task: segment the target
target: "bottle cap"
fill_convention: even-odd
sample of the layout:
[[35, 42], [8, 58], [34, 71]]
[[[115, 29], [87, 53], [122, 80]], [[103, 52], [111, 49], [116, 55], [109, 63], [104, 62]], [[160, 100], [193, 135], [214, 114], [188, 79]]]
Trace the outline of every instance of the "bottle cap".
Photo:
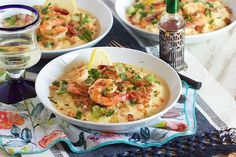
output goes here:
[[166, 9], [167, 13], [174, 14], [174, 13], [178, 13], [179, 9], [179, 0], [166, 0]]

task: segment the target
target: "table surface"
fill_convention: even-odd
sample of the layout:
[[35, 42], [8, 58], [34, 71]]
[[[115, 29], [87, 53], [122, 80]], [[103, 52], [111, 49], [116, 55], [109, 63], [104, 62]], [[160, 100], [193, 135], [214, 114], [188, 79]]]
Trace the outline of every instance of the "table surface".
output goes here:
[[187, 45], [186, 46], [189, 51], [214, 77], [230, 94], [236, 101], [236, 87], [235, 83], [236, 79], [236, 48], [235, 44], [236, 38], [236, 26], [226, 33], [221, 35], [219, 38], [215, 38], [210, 40], [199, 43]]
[[[195, 79], [203, 82], [203, 86], [199, 93], [219, 117], [230, 127], [236, 127], [236, 122], [232, 116], [236, 110], [236, 103], [234, 99], [236, 99], [236, 86], [234, 86], [236, 78], [236, 71], [234, 67], [236, 67], [236, 46], [234, 46], [236, 39], [236, 27], [235, 27], [220, 38], [210, 40], [205, 42], [188, 45], [185, 46], [189, 52], [186, 53], [187, 62], [189, 66], [188, 70], [183, 73]], [[36, 67], [40, 69], [47, 61], [40, 62]], [[203, 115], [209, 118], [209, 122], [214, 126], [215, 125], [204, 111], [202, 111]], [[228, 104], [227, 108], [221, 104]], [[120, 40], [117, 38], [113, 37], [113, 39]], [[38, 155], [32, 155], [30, 156], [35, 157]], [[39, 154], [40, 157], [44, 154]], [[129, 46], [133, 49], [132, 45]], [[31, 155], [26, 156], [28, 157]]]

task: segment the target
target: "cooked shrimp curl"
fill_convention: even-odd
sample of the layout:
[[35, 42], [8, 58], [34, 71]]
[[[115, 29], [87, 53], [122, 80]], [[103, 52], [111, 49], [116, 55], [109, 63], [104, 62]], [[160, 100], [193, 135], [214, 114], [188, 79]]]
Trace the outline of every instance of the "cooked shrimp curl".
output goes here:
[[117, 87], [114, 83], [112, 79], [97, 79], [89, 89], [88, 92], [90, 96], [91, 99], [95, 102], [102, 105], [107, 106], [113, 106], [119, 103], [122, 99], [123, 98], [122, 95], [116, 92], [117, 88]]

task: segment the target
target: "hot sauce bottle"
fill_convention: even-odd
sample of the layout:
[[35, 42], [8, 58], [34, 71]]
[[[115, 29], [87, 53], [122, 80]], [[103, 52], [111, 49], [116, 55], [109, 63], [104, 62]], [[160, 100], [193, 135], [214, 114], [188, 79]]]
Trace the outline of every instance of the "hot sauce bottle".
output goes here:
[[160, 58], [166, 62], [170, 65], [177, 71], [183, 70], [186, 66], [185, 62], [184, 61], [184, 43], [185, 33], [184, 35], [185, 22], [181, 15], [178, 13], [179, 9], [179, 0], [166, 0], [166, 13], [160, 20], [158, 24], [159, 29], [160, 31], [159, 35], [160, 49]]

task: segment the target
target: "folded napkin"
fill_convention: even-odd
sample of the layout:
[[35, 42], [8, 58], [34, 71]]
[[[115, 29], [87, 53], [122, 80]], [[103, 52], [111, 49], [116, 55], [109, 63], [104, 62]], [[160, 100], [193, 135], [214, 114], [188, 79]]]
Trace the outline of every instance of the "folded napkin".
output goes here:
[[130, 132], [121, 134], [115, 133], [105, 133], [97, 131], [79, 127], [69, 124], [62, 120], [58, 119], [55, 115], [45, 108], [38, 98], [29, 99], [16, 104], [8, 105], [0, 103], [0, 146], [7, 152], [12, 155], [19, 154], [39, 153], [48, 149], [57, 143], [62, 141], [66, 142], [72, 151], [76, 153], [84, 153], [98, 148], [104, 146], [117, 143], [124, 143], [139, 147], [160, 146], [174, 138], [180, 136], [194, 134], [196, 131], [195, 104], [194, 106], [195, 91], [189, 88], [187, 84], [183, 82], [183, 94], [187, 97], [185, 103], [177, 103], [165, 114], [156, 120], [156, 124], [153, 126], [141, 128], [135, 131], [130, 130]]

